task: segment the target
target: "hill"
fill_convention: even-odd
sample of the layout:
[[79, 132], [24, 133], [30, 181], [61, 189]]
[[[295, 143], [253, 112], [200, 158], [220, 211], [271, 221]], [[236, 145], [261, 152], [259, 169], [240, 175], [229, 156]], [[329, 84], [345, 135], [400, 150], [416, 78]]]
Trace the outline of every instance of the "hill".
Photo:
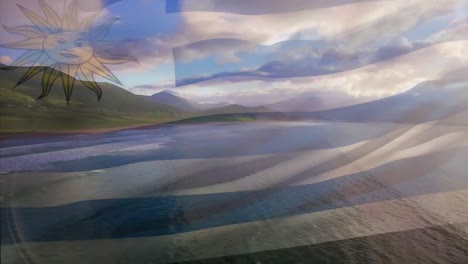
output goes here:
[[5, 132], [60, 131], [91, 130], [114, 128], [157, 123], [175, 120], [185, 116], [182, 110], [173, 107], [153, 102], [112, 84], [106, 83], [99, 83], [103, 93], [102, 100], [98, 102], [95, 94], [80, 83], [76, 82], [70, 106], [67, 106], [60, 80], [56, 82], [49, 96], [40, 100], [35, 100], [41, 94], [41, 76], [38, 75], [14, 89], [12, 88], [27, 69], [20, 68], [13, 71], [0, 70], [0, 114], [2, 118], [0, 125], [0, 131]]

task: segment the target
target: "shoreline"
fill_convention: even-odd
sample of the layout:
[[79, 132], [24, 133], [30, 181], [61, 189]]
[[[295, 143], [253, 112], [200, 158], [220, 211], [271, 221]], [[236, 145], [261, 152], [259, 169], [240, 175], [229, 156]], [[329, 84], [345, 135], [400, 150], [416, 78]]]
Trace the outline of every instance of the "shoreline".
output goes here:
[[133, 129], [137, 129], [147, 127], [152, 127], [169, 124], [170, 123], [156, 123], [152, 124], [144, 124], [128, 126], [110, 128], [88, 129], [77, 130], [55, 131], [47, 131], [15, 132], [0, 132], [0, 140], [3, 139], [28, 138], [31, 137], [39, 137], [60, 136], [77, 135], [102, 134]]
[[[93, 129], [73, 130], [63, 131], [42, 131], [20, 132], [0, 132], [0, 140], [8, 139], [35, 138], [41, 138], [53, 136], [70, 136], [79, 135], [102, 134], [109, 133], [128, 130], [138, 130], [156, 128], [160, 126], [175, 125], [177, 124], [186, 125], [221, 123], [227, 123], [226, 121], [211, 122], [207, 121], [203, 122], [183, 122], [184, 119], [180, 120], [170, 121], [167, 122], [150, 124], [144, 124], [128, 126], [111, 128]], [[228, 123], [248, 123], [252, 122], [234, 121], [229, 121]]]
[[[109, 128], [87, 129], [78, 130], [56, 131], [36, 131], [26, 132], [28, 131], [20, 132], [0, 132], [0, 140], [11, 139], [34, 138], [44, 138], [54, 136], [71, 136], [82, 135], [101, 134], [110, 133], [128, 130], [136, 130], [153, 129], [164, 126], [175, 125], [190, 125], [209, 124], [240, 123], [250, 123], [269, 122], [273, 121], [278, 122], [305, 121], [331, 122], [336, 123], [368, 123], [370, 122], [356, 122], [339, 120], [316, 120], [312, 119], [296, 120], [291, 120], [257, 119], [246, 121], [237, 120], [197, 121], [186, 122], [187, 119], [180, 119], [165, 122], [133, 125]], [[411, 123], [389, 122], [371, 122], [371, 123], [401, 125], [422, 125], [424, 124], [431, 125], [431, 122], [427, 123]], [[442, 124], [436, 124], [439, 126], [460, 127], [464, 127], [466, 126], [461, 126]]]
[[[77, 135], [82, 135], [112, 133], [112, 132], [123, 131], [133, 129], [144, 129], [155, 128], [159, 126], [167, 125], [182, 124], [193, 124], [216, 123], [224, 123], [228, 122], [237, 123], [248, 123], [245, 121], [207, 121], [183, 122], [194, 117], [188, 117], [190, 118], [179, 119], [158, 123], [143, 124], [126, 126], [110, 128], [88, 129], [57, 131], [39, 131], [7, 132], [0, 132], [0, 140], [5, 139], [15, 139], [20, 138], [41, 137], [60, 136]], [[258, 122], [259, 120], [249, 121], [248, 122]]]

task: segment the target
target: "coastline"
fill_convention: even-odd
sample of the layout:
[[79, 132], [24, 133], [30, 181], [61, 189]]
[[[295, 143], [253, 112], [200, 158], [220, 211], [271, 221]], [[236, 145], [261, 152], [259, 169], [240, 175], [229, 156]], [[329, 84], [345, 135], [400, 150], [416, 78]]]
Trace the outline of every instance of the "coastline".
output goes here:
[[180, 120], [177, 120], [165, 122], [148, 124], [142, 124], [126, 126], [109, 128], [89, 129], [71, 130], [57, 131], [35, 131], [27, 132], [29, 131], [13, 132], [0, 132], [0, 140], [10, 139], [33, 138], [41, 138], [55, 136], [87, 135], [92, 134], [102, 134], [135, 129], [148, 129], [155, 128], [160, 126], [173, 125], [178, 124], [191, 125], [209, 123], [248, 123], [252, 121], [211, 121], [184, 122], [184, 119]]
[[[28, 131], [8, 132], [4, 132], [0, 131], [0, 140], [5, 139], [39, 137], [62, 136], [72, 135], [89, 134], [99, 134], [108, 133], [127, 130], [134, 129], [144, 129], [153, 128], [164, 125], [183, 124], [189, 125], [192, 124], [215, 123], [226, 123], [228, 122], [239, 123], [258, 122], [259, 120], [252, 119], [246, 120], [224, 119], [219, 117], [230, 115], [244, 115], [242, 114], [225, 114], [223, 115], [217, 115], [199, 116], [191, 117], [180, 119], [169, 120], [161, 122], [137, 124], [133, 125], [115, 127], [105, 128], [88, 128], [76, 130], [50, 131]], [[205, 118], [211, 118], [214, 117], [215, 119], [206, 120]]]
[[39, 137], [62, 136], [74, 135], [91, 134], [101, 134], [114, 132], [132, 129], [137, 129], [147, 127], [153, 127], [168, 124], [172, 122], [167, 123], [142, 124], [126, 126], [109, 128], [87, 129], [74, 130], [54, 131], [35, 131], [27, 132], [29, 131], [15, 132], [0, 132], [0, 140], [3, 139], [28, 138], [31, 137]]

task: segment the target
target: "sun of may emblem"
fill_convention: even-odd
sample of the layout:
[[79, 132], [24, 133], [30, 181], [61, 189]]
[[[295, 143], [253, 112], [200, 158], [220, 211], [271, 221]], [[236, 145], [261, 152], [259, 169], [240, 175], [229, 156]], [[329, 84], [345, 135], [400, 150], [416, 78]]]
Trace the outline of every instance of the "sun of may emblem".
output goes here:
[[94, 14], [79, 22], [76, 1], [72, 0], [65, 10], [61, 19], [56, 11], [43, 0], [38, 0], [45, 15], [45, 18], [22, 6], [18, 6], [27, 18], [32, 22], [35, 26], [3, 27], [8, 32], [24, 36], [28, 39], [17, 42], [3, 45], [2, 47], [14, 49], [29, 50], [4, 70], [12, 70], [22, 66], [30, 66], [18, 82], [15, 87], [23, 83], [39, 73], [43, 73], [42, 78], [42, 92], [38, 99], [46, 97], [57, 79], [61, 77], [67, 103], [69, 103], [76, 79], [81, 81], [84, 86], [92, 90], [100, 100], [102, 95], [102, 91], [94, 79], [95, 74], [121, 85], [117, 78], [104, 64], [119, 64], [131, 61], [136, 61], [133, 57], [116, 55], [105, 51], [100, 56], [99, 48], [104, 51], [106, 46], [113, 47], [112, 43], [102, 42], [113, 23], [119, 19], [113, 18], [96, 27], [92, 26], [100, 12]]

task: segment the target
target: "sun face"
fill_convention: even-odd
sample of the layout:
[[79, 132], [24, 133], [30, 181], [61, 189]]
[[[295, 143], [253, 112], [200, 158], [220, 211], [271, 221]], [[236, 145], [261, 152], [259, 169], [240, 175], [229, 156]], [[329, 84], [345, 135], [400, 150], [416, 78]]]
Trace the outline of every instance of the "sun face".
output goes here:
[[19, 58], [10, 66], [4, 70], [11, 70], [21, 66], [31, 66], [19, 81], [15, 87], [23, 83], [39, 73], [43, 73], [42, 80], [42, 92], [38, 99], [42, 99], [47, 96], [56, 80], [61, 77], [67, 103], [69, 103], [76, 80], [81, 81], [86, 87], [95, 92], [100, 101], [103, 92], [93, 78], [96, 74], [118, 84], [122, 84], [117, 78], [104, 64], [119, 64], [136, 60], [131, 57], [112, 54], [101, 55], [97, 54], [95, 45], [104, 38], [111, 26], [117, 19], [111, 19], [93, 30], [93, 24], [96, 14], [79, 23], [77, 17], [77, 10], [75, 0], [71, 1], [62, 19], [58, 15], [44, 0], [38, 0], [44, 12], [45, 19], [28, 9], [18, 5], [21, 10], [35, 26], [3, 27], [8, 32], [25, 36], [26, 40], [8, 44], [2, 46], [7, 48], [29, 50]]
[[68, 31], [66, 32], [61, 32], [50, 35], [46, 37], [44, 41], [43, 46], [45, 52], [50, 58], [59, 63], [68, 64], [82, 64], [88, 62], [92, 58], [94, 54], [94, 50], [91, 43], [87, 38], [85, 34], [75, 31]]

